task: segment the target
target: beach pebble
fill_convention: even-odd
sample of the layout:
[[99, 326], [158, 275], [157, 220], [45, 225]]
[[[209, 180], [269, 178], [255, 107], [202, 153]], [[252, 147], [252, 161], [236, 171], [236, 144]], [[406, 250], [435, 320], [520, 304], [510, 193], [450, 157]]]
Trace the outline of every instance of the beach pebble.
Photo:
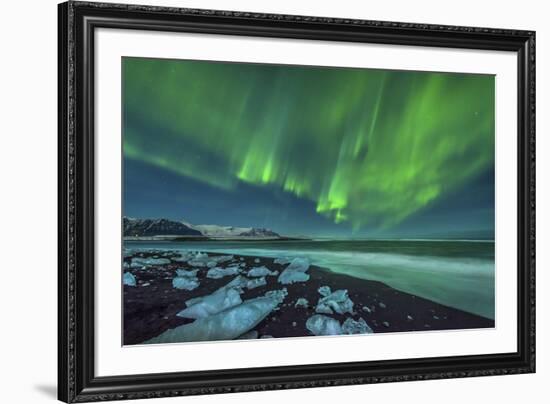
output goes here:
[[389, 327], [391, 325], [386, 321], [385, 320], [382, 324], [386, 327]]

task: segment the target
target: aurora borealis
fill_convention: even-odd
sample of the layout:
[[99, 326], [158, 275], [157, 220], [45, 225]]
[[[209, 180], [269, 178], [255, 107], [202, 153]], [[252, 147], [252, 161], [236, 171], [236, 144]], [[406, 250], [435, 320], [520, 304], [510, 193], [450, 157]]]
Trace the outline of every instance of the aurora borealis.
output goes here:
[[363, 234], [413, 232], [431, 229], [435, 232], [460, 231], [494, 230], [494, 77], [487, 75], [274, 65], [135, 58], [123, 58], [123, 149], [125, 161], [125, 212], [132, 216], [166, 217], [237, 226], [266, 226], [283, 233], [302, 234]]

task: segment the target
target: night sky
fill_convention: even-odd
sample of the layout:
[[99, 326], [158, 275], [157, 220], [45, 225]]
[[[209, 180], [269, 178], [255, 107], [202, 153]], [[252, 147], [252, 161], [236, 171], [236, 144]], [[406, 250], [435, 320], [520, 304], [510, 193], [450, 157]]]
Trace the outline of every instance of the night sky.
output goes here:
[[267, 227], [282, 234], [324, 237], [492, 237], [494, 232], [494, 76], [339, 68], [123, 58], [123, 77], [124, 214], [132, 217], [182, 219], [197, 224]]

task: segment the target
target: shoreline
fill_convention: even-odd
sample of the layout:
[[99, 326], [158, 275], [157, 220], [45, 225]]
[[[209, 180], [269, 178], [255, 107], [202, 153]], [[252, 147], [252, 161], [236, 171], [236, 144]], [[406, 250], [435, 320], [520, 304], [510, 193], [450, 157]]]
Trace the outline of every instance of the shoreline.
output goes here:
[[[335, 273], [326, 268], [311, 265], [307, 273], [311, 276], [308, 281], [284, 285], [277, 282], [277, 276], [266, 276], [266, 285], [243, 291], [241, 296], [243, 301], [264, 295], [267, 291], [287, 288], [288, 294], [277, 310], [270, 313], [250, 330], [255, 337], [271, 337], [275, 338], [309, 336], [313, 334], [306, 328], [306, 320], [316, 314], [315, 307], [320, 297], [319, 288], [329, 286], [332, 291], [347, 289], [350, 300], [354, 302], [353, 314], [333, 314], [329, 316], [343, 323], [348, 318], [355, 320], [364, 319], [374, 333], [493, 328], [495, 324], [494, 320], [449, 307], [417, 296], [396, 290], [381, 282], [355, 278], [344, 274]], [[208, 295], [227, 284], [234, 277], [229, 276], [218, 279], [206, 278], [207, 268], [198, 268], [197, 277], [201, 286], [191, 291], [176, 289], [172, 286], [172, 280], [176, 275], [176, 269], [186, 267], [185, 264], [172, 261], [168, 264], [124, 270], [135, 276], [136, 286], [124, 286], [123, 333], [124, 345], [141, 344], [167, 330], [196, 321], [175, 316], [186, 307], [186, 301], [192, 298]], [[272, 271], [282, 271], [287, 265], [275, 264], [273, 258], [239, 255], [233, 255], [234, 261], [245, 264], [245, 268], [264, 266]], [[307, 307], [295, 307], [296, 301], [304, 297], [309, 303]], [[140, 253], [144, 258], [156, 256], [155, 252]], [[226, 254], [207, 253], [212, 257]], [[125, 263], [132, 259], [125, 256]]]

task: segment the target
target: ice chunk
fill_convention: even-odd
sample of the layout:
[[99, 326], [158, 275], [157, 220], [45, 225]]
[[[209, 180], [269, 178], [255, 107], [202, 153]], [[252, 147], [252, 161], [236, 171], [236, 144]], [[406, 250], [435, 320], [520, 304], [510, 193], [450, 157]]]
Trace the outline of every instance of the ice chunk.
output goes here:
[[279, 293], [247, 300], [240, 304], [213, 315], [195, 320], [193, 323], [182, 325], [173, 329], [169, 329], [158, 336], [147, 341], [144, 343], [163, 343], [197, 341], [209, 341], [234, 339], [251, 330], [274, 310], [275, 310], [282, 301], [281, 297], [284, 293]]
[[248, 332], [243, 334], [236, 339], [257, 339], [259, 335], [259, 334], [256, 330], [252, 330]]
[[225, 286], [208, 295], [193, 299], [188, 300], [186, 303], [188, 307], [176, 314], [180, 317], [196, 319], [210, 316], [210, 315], [218, 313], [224, 310], [242, 303], [239, 290], [235, 288]]
[[329, 296], [331, 294], [331, 290], [329, 286], [323, 286], [319, 288], [318, 291], [323, 297]]
[[197, 278], [195, 278], [184, 276], [186, 277], [176, 277], [172, 280], [172, 284], [174, 288], [178, 289], [189, 290], [193, 290], [197, 288], [200, 284]]
[[295, 271], [287, 271], [285, 270], [279, 277], [278, 279], [279, 283], [284, 284], [290, 284], [298, 282], [304, 282], [308, 281], [310, 277], [307, 273]]
[[191, 253], [187, 253], [187, 260], [189, 265], [196, 267], [206, 267], [208, 262], [212, 260], [209, 258], [208, 254], [200, 252], [189, 252]]
[[254, 261], [254, 263], [260, 263], [260, 259], [259, 258], [255, 258]]
[[348, 296], [347, 290], [344, 289], [335, 291], [324, 297], [320, 298], [316, 307], [316, 313], [331, 314], [335, 312], [339, 314], [343, 314], [347, 312], [353, 315], [353, 306], [354, 304]]
[[278, 271], [270, 271], [267, 267], [263, 266], [259, 266], [261, 267], [254, 267], [248, 271], [247, 276], [251, 277], [255, 277], [272, 276], [278, 275]]
[[136, 280], [135, 276], [131, 273], [129, 272], [125, 272], [123, 276], [123, 284], [129, 286], [136, 286]]
[[259, 287], [259, 286], [263, 286], [267, 284], [265, 277], [261, 277], [259, 278], [249, 279], [246, 284], [246, 288], [249, 289], [253, 289]]
[[282, 288], [284, 289], [270, 291], [266, 292], [265, 295], [267, 297], [271, 297], [277, 299], [281, 303], [288, 294], [288, 292], [286, 288]]
[[247, 285], [248, 280], [246, 277], [239, 275], [236, 277], [226, 285], [224, 286], [226, 287], [245, 288]]
[[177, 276], [180, 277], [189, 277], [196, 278], [198, 270], [197, 269], [193, 270], [177, 269], [176, 270]]
[[312, 334], [317, 336], [330, 335], [342, 335], [342, 328], [338, 320], [332, 318], [324, 315], [316, 314], [309, 318], [306, 322], [306, 327]]
[[373, 333], [373, 331], [362, 317], [357, 322], [351, 318], [347, 318], [342, 325], [342, 330], [344, 334], [362, 334]]
[[239, 273], [239, 268], [237, 267], [230, 267], [226, 268], [214, 267], [216, 268], [211, 268], [207, 273], [206, 277], [213, 279], [218, 279], [226, 276], [235, 275]]
[[383, 302], [379, 302], [379, 307], [382, 308], [386, 308], [386, 306]]
[[292, 260], [292, 261], [278, 277], [278, 282], [282, 284], [291, 284], [295, 282], [305, 282], [309, 280], [309, 276], [306, 272], [309, 268], [309, 262], [307, 258], [296, 258]]
[[186, 262], [191, 259], [192, 259], [192, 255], [190, 253], [186, 252], [181, 252], [180, 251], [179, 256], [175, 257], [177, 256], [172, 257], [171, 260], [177, 262]]
[[303, 298], [298, 298], [296, 302], [294, 307], [298, 308], [299, 307], [307, 308], [309, 305], [309, 303], [307, 299]]
[[205, 261], [191, 260], [187, 262], [189, 263], [188, 264], [194, 267], [206, 267], [206, 263], [207, 264]]
[[291, 262], [287, 257], [278, 257], [280, 258], [276, 258], [274, 261], [275, 264], [285, 265]]
[[147, 258], [135, 257], [133, 258], [132, 259], [132, 267], [137, 266], [143, 267], [150, 266], [165, 265], [171, 263], [170, 259], [164, 258]]

